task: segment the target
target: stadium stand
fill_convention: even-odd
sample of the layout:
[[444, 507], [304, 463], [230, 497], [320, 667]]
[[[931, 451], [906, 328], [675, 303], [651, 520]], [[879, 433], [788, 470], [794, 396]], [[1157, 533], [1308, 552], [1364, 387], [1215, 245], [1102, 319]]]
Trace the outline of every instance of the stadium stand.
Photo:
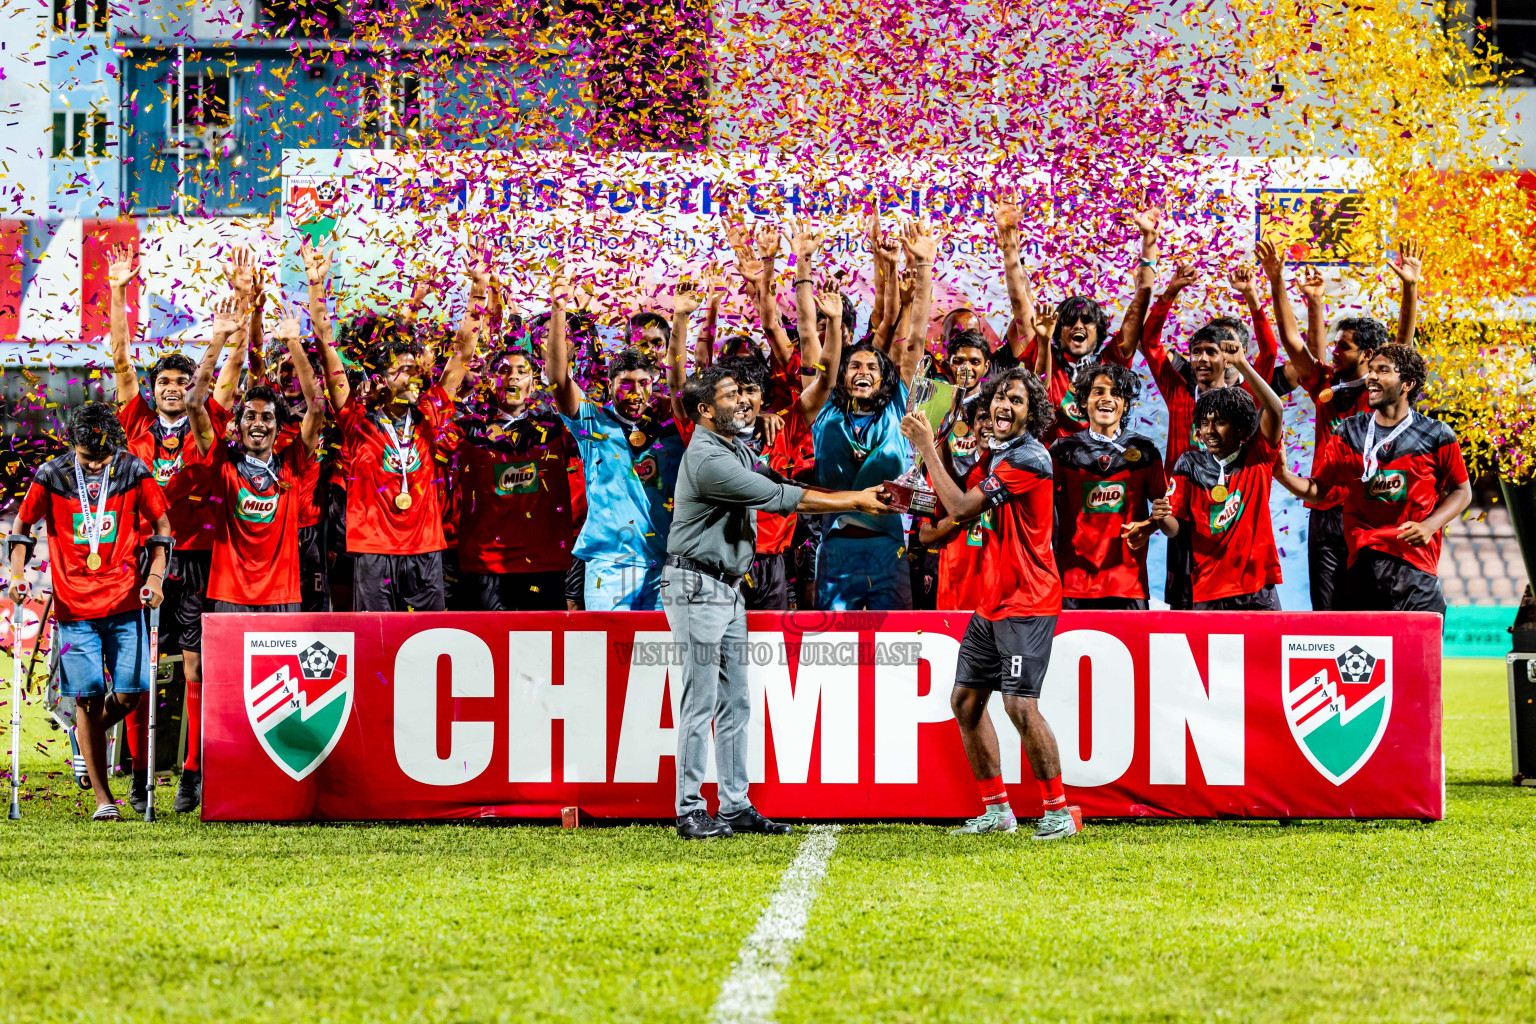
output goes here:
[[1502, 505], [1471, 508], [1465, 518], [1454, 521], [1448, 529], [1441, 556], [1440, 571], [1444, 583], [1446, 602], [1451, 605], [1506, 606], [1518, 604], [1528, 582], [1527, 575], [1507, 510]]

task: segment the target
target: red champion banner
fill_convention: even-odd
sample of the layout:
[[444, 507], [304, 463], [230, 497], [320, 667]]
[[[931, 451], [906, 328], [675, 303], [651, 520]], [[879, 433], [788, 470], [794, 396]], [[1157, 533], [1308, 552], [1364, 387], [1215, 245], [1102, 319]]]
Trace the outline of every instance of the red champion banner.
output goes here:
[[[208, 820], [387, 820], [478, 817], [554, 818], [568, 805], [599, 818], [671, 819], [679, 673], [687, 648], [674, 644], [662, 613], [549, 613], [209, 615], [204, 630], [203, 817]], [[1060, 619], [1040, 706], [1057, 735], [1069, 799], [1091, 817], [1441, 818], [1444, 806], [1441, 743], [1441, 619], [1426, 613], [1066, 612]], [[752, 703], [748, 761], [753, 803], [771, 817], [794, 819], [954, 819], [979, 813], [980, 802], [948, 703], [966, 612], [772, 613], [749, 614], [750, 640], [723, 654], [747, 661]], [[1038, 797], [1016, 733], [995, 697], [989, 704], [1001, 746], [1004, 779], [1020, 814], [1039, 813]]]

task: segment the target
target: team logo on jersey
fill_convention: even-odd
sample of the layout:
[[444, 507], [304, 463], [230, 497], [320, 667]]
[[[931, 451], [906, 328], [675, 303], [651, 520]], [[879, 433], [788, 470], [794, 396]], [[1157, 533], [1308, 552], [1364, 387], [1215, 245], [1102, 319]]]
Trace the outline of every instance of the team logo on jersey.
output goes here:
[[239, 490], [235, 510], [236, 517], [241, 520], [256, 523], [270, 523], [274, 521], [278, 505], [278, 494], [264, 495], [256, 494], [241, 486]]
[[1214, 536], [1225, 532], [1239, 519], [1243, 511], [1244, 495], [1240, 489], [1233, 489], [1222, 503], [1213, 502], [1209, 505], [1210, 517], [1210, 532]]
[[182, 468], [182, 457], [179, 453], [173, 458], [154, 458], [153, 463], [153, 473], [157, 483], [164, 487], [169, 483], [174, 474]]
[[993, 530], [993, 509], [988, 508], [983, 514], [971, 523], [966, 533], [966, 542], [968, 546], [982, 547], [985, 542], [985, 532]]
[[636, 476], [644, 486], [661, 486], [661, 477], [659, 461], [655, 453], [648, 450], [643, 456], [634, 460], [632, 468]]
[[1339, 786], [1360, 770], [1379, 746], [1390, 716], [1392, 700], [1392, 637], [1283, 636], [1282, 695], [1288, 726], [1303, 753], [1320, 774]]
[[1083, 512], [1090, 514], [1098, 514], [1122, 512], [1126, 508], [1128, 495], [1127, 485], [1125, 481], [1088, 481], [1083, 483]]
[[297, 782], [303, 780], [321, 764], [338, 743], [349, 717], [354, 698], [353, 666], [353, 633], [308, 632], [304, 633], [245, 633], [244, 672], [244, 702], [249, 720], [258, 741], [277, 766]]
[[[100, 542], [104, 544], [114, 543], [117, 538], [118, 513], [109, 509], [102, 514], [100, 526]], [[78, 512], [73, 514], [73, 532], [75, 539], [74, 544], [86, 545], [90, 542], [85, 530], [84, 522], [85, 518], [84, 514]]]
[[383, 464], [386, 471], [390, 473], [406, 473], [413, 472], [420, 467], [419, 450], [413, 445], [403, 449], [404, 456], [402, 465], [402, 450], [387, 445], [384, 450]]
[[1378, 470], [1367, 483], [1367, 496], [1374, 500], [1390, 502], [1402, 502], [1406, 500], [1408, 490], [1406, 473], [1402, 470]]
[[1063, 416], [1076, 423], [1086, 423], [1086, 418], [1082, 413], [1072, 393], [1068, 392], [1060, 402], [1059, 409]]
[[530, 461], [497, 465], [495, 487], [497, 494], [502, 496], [531, 493], [537, 490], [538, 472], [536, 463]]

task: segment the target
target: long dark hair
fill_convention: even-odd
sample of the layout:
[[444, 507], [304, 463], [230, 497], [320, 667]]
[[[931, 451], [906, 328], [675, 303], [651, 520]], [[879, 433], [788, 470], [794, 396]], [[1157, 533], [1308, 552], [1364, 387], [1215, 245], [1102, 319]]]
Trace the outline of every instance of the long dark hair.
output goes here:
[[1054, 422], [1055, 412], [1044, 384], [1034, 373], [1021, 367], [1015, 367], [995, 377], [989, 378], [982, 384], [978, 401], [989, 410], [995, 396], [1000, 392], [1005, 393], [1013, 382], [1018, 381], [1025, 384], [1029, 405], [1025, 426], [1028, 433], [1039, 439]]
[[869, 342], [861, 342], [844, 350], [833, 389], [832, 400], [841, 411], [847, 414], [852, 413], [852, 400], [845, 382], [847, 370], [853, 355], [860, 352], [870, 352], [875, 355], [882, 380], [873, 400], [876, 411], [882, 409], [895, 397], [900, 379], [897, 367], [887, 355]]

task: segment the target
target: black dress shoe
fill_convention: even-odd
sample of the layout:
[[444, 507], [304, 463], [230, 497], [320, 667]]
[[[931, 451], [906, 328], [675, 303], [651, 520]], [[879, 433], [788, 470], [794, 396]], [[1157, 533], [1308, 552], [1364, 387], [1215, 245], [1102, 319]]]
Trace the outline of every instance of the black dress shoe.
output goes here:
[[704, 810], [696, 810], [686, 815], [678, 816], [676, 826], [678, 835], [684, 839], [703, 839], [719, 837], [723, 838], [732, 836], [733, 831], [729, 826], [713, 818]]
[[794, 827], [785, 823], [778, 823], [765, 818], [753, 807], [749, 806], [744, 810], [732, 815], [721, 815], [719, 820], [728, 826], [733, 833], [752, 833], [770, 835], [786, 835], [792, 833]]
[[142, 814], [146, 811], [148, 802], [147, 785], [147, 770], [141, 770], [135, 769], [132, 774], [132, 779], [127, 798], [128, 805], [137, 813]]

